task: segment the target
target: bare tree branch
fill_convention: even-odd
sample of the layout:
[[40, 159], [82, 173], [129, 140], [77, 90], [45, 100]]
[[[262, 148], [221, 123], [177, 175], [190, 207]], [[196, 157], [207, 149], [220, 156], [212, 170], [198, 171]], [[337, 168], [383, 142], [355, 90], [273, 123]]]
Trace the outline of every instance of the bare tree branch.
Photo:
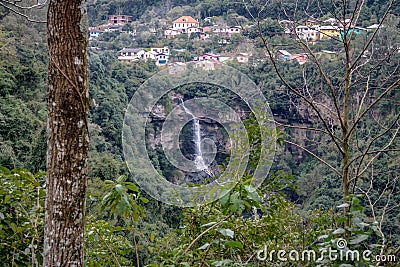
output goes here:
[[306, 148], [305, 147], [293, 142], [286, 140], [284, 140], [284, 142], [295, 146], [305, 151], [327, 166], [331, 169], [337, 174], [340, 176], [341, 176], [341, 173], [335, 168], [327, 162], [321, 158], [311, 151]]
[[23, 13], [23, 12], [16, 10], [19, 9], [32, 9], [36, 8], [38, 9], [44, 7], [47, 2], [47, 1], [42, 5], [43, 4], [38, 4], [27, 7], [23, 7], [10, 2], [5, 0], [0, 0], [0, 5], [18, 15], [26, 19], [27, 21], [37, 23], [47, 23], [47, 21], [45, 21], [33, 19], [26, 14]]
[[368, 48], [374, 39], [379, 29], [382, 27], [383, 23], [387, 17], [388, 14], [392, 7], [395, 0], [391, 0], [382, 18], [379, 23], [377, 28], [376, 28], [367, 42], [364, 47], [356, 58], [353, 62], [350, 67], [353, 68], [362, 57], [362, 56], [368, 49]]

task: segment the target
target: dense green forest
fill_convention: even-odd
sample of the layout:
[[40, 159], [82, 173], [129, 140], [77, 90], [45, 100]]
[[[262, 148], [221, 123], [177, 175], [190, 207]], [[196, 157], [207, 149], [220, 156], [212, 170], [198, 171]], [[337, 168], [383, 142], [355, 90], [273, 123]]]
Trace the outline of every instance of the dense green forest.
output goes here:
[[[109, 15], [122, 13], [132, 16], [135, 24], [163, 28], [182, 15], [190, 15], [202, 22], [208, 17], [230, 24], [240, 24], [245, 29], [241, 35], [232, 37], [229, 44], [222, 45], [213, 39], [202, 43], [194, 38], [165, 39], [162, 29], [152, 35], [138, 34], [134, 39], [125, 33], [106, 33], [89, 44], [89, 82], [91, 105], [89, 116], [90, 147], [85, 238], [85, 261], [88, 266], [378, 266], [376, 262], [363, 258], [358, 260], [324, 258], [318, 262], [309, 260], [283, 261], [275, 254], [262, 259], [270, 250], [299, 251], [311, 250], [316, 252], [340, 249], [338, 240], [347, 241], [346, 251], [371, 251], [373, 255], [388, 256], [381, 266], [398, 266], [400, 257], [400, 158], [399, 125], [400, 103], [399, 78], [400, 54], [400, 4], [397, 0], [388, 14], [384, 13], [389, 1], [373, 0], [364, 2], [358, 18], [358, 25], [365, 27], [385, 21], [379, 31], [352, 36], [348, 46], [341, 40], [329, 40], [312, 44], [304, 44], [280, 34], [283, 30], [278, 21], [289, 17], [300, 21], [309, 18], [328, 18], [341, 12], [341, 1], [301, 1], [296, 4], [290, 1], [273, 1], [264, 9], [265, 1], [246, 3], [240, 1], [222, 0], [195, 1], [179, 0], [157, 1], [91, 0], [87, 2], [89, 27], [106, 23]], [[135, 180], [140, 178], [129, 171], [124, 158], [122, 131], [125, 113], [130, 100], [141, 85], [160, 71], [154, 61], [118, 62], [118, 51], [125, 47], [146, 47], [167, 46], [179, 52], [171, 56], [178, 61], [190, 61], [198, 54], [208, 52], [220, 53], [250, 49], [253, 57], [248, 64], [228, 63], [232, 67], [247, 75], [261, 90], [268, 102], [277, 125], [275, 158], [268, 176], [258, 189], [252, 185], [254, 170], [260, 155], [262, 125], [258, 124], [243, 100], [228, 90], [214, 85], [190, 84], [176, 88], [158, 102], [166, 113], [179, 105], [176, 95], [185, 100], [201, 97], [215, 98], [225, 103], [241, 115], [248, 134], [252, 153], [244, 174], [232, 190], [221, 195], [220, 199], [210, 204], [187, 208], [176, 207], [157, 201], [136, 185]], [[0, 261], [3, 266], [38, 266], [42, 264], [46, 154], [46, 111], [47, 57], [45, 27], [43, 23], [31, 22], [0, 5], [0, 190]], [[330, 92], [334, 88], [338, 99], [345, 99], [345, 82], [351, 84], [348, 98], [350, 119], [364, 115], [355, 125], [349, 151], [357, 168], [353, 169], [350, 192], [344, 198], [341, 168], [343, 152], [330, 137], [335, 134], [342, 135]], [[156, 170], [172, 182], [186, 176], [193, 181], [193, 175], [179, 170], [169, 162], [156, 138], [160, 134], [164, 118], [151, 121], [146, 129], [146, 142], [149, 156]], [[216, 159], [213, 166], [222, 172], [229, 159], [227, 135], [216, 122], [203, 120], [200, 125], [204, 128], [218, 129], [202, 135], [218, 141]], [[314, 53], [304, 65], [279, 59], [274, 53], [280, 49]], [[193, 155], [192, 128], [188, 124], [180, 133], [183, 154], [189, 158]], [[350, 17], [352, 10], [358, 10], [359, 1], [347, 2], [347, 14], [339, 15]], [[346, 72], [346, 60], [355, 60], [358, 52], [361, 60]], [[338, 52], [333, 58], [324, 54], [325, 50]], [[311, 105], [316, 105], [322, 113], [315, 112]], [[330, 83], [322, 76], [328, 73]], [[343, 51], [350, 51], [347, 59]]]

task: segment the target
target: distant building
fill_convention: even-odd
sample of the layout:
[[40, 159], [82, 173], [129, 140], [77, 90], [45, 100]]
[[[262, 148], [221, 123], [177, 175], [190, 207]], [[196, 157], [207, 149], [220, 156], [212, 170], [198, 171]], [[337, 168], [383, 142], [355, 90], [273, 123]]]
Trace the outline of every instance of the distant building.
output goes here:
[[305, 26], [314, 26], [318, 25], [318, 22], [317, 21], [312, 19], [308, 19], [307, 21], [306, 19]]
[[123, 25], [127, 23], [131, 23], [133, 21], [133, 17], [132, 16], [122, 15], [112, 15], [110, 16], [109, 17], [109, 24], [116, 25]]
[[339, 27], [335, 26], [320, 26], [319, 28], [319, 32], [320, 36], [319, 38], [320, 40], [329, 39], [333, 37], [334, 38], [338, 38], [340, 37], [340, 33], [341, 31]]
[[374, 24], [369, 26], [365, 29], [370, 30], [374, 30], [378, 28], [382, 28], [385, 26], [378, 24]]
[[158, 53], [163, 53], [169, 56], [170, 55], [170, 51], [168, 46], [163, 46], [165, 47], [153, 47], [149, 49], [152, 51]]
[[316, 53], [316, 56], [319, 57], [323, 57], [331, 60], [336, 59], [338, 59], [338, 53], [333, 51], [327, 50], [321, 50], [320, 52]]
[[190, 27], [187, 29], [187, 33], [189, 36], [193, 33], [202, 33], [202, 31], [203, 29], [199, 27]]
[[318, 25], [312, 26], [305, 26], [301, 25], [296, 27], [296, 36], [300, 39], [304, 39], [302, 40], [314, 42], [319, 40], [320, 35], [319, 31], [319, 27]]
[[227, 32], [228, 30], [228, 33], [232, 35], [233, 34], [237, 34], [241, 32], [242, 30], [243, 29], [239, 26], [230, 26], [232, 27], [228, 27]]
[[103, 30], [106, 32], [122, 32], [122, 30], [123, 26], [121, 25], [108, 25], [108, 27]]
[[208, 60], [212, 60], [219, 61], [219, 55], [218, 55], [211, 53], [205, 53], [205, 54], [198, 56], [198, 60], [201, 61]]
[[300, 65], [302, 65], [306, 63], [308, 59], [308, 55], [304, 53], [300, 53], [302, 54], [291, 54], [290, 57], [290, 61], [296, 60]]
[[147, 60], [149, 59], [156, 60], [156, 55], [157, 57], [158, 53], [154, 51], [146, 51], [144, 55], [144, 59]]
[[164, 34], [167, 39], [171, 39], [176, 37], [175, 36], [182, 34], [179, 31], [171, 29], [168, 29], [164, 31]]
[[291, 53], [285, 50], [278, 50], [276, 54], [277, 54], [278, 59], [281, 59], [285, 61], [291, 61], [295, 60], [301, 65], [307, 62], [308, 58], [308, 55], [304, 53], [297, 54], [295, 53]]
[[89, 40], [93, 40], [100, 36], [104, 31], [99, 29], [100, 28], [94, 27], [89, 27]]
[[239, 53], [236, 57], [236, 58], [238, 62], [238, 63], [242, 63], [246, 64], [250, 61], [249, 60], [250, 55], [247, 53]]
[[145, 53], [146, 53], [144, 49], [130, 48], [125, 48], [119, 51], [120, 55], [118, 56], [118, 60], [122, 62], [129, 62], [145, 59]]
[[208, 71], [222, 68], [222, 63], [217, 60], [211, 59], [212, 60], [206, 59], [208, 60], [199, 61], [195, 62], [194, 67], [195, 68], [200, 68]]
[[329, 24], [333, 26], [333, 25], [337, 25], [338, 23], [338, 19], [334, 18], [330, 18], [322, 22], [325, 24]]
[[242, 29], [240, 26], [229, 26], [231, 27], [226, 26], [222, 26], [214, 25], [212, 28], [212, 32], [221, 36], [230, 37], [234, 34], [238, 34], [241, 33]]
[[228, 52], [223, 54], [222, 53], [219, 57], [219, 61], [221, 62], [224, 62], [232, 60], [232, 54]]
[[342, 28], [340, 32], [340, 40], [344, 40], [345, 33], [346, 31], [346, 38], [354, 37], [356, 35], [360, 35], [358, 34], [364, 33], [368, 31], [368, 29], [360, 27], [353, 27], [351, 28], [347, 28], [345, 32], [343, 28]]
[[167, 64], [170, 55], [170, 51], [168, 47], [166, 46], [164, 47], [154, 47], [149, 49], [135, 48], [125, 48], [120, 51], [119, 52], [118, 60], [121, 62], [131, 62], [141, 60], [155, 60], [157, 66], [162, 66]]
[[281, 27], [285, 28], [284, 29], [284, 34], [289, 35], [293, 34], [294, 25], [294, 21], [288, 20], [281, 20], [277, 22], [281, 25]]
[[173, 25], [172, 30], [178, 31], [182, 33], [187, 33], [188, 29], [195, 27], [193, 28], [199, 27], [199, 22], [195, 19], [190, 16], [183, 16], [173, 21]]
[[169, 56], [163, 53], [160, 53], [156, 55], [156, 65], [158, 66], [162, 66], [167, 65], [168, 61], [168, 58]]
[[281, 59], [286, 60], [284, 61], [289, 61], [290, 59], [291, 53], [287, 52], [289, 51], [283, 50], [278, 50], [277, 53], [278, 58]]
[[210, 37], [208, 33], [201, 32], [199, 35], [199, 38], [202, 40], [206, 40], [210, 38], [208, 37]]
[[154, 54], [155, 54], [154, 60], [155, 59], [156, 61], [156, 65], [159, 66], [163, 66], [167, 64], [169, 59], [170, 54], [170, 50], [168, 46], [163, 46], [165, 47], [154, 47], [150, 48], [150, 52]]
[[351, 19], [346, 19], [344, 20], [338, 20], [337, 25], [338, 23], [338, 26], [342, 27], [346, 27], [348, 28], [356, 26], [354, 25], [353, 24]]
[[211, 27], [207, 26], [205, 27], [203, 27], [202, 32], [207, 33], [213, 32], [212, 31]]

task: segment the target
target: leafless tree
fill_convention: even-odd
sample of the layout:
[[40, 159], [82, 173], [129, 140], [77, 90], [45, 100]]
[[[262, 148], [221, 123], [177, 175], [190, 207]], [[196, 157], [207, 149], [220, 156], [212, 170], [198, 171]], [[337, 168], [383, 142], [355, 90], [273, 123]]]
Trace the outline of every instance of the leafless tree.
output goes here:
[[[255, 0], [244, 3], [254, 20], [267, 55], [275, 71], [296, 108], [309, 115], [313, 124], [306, 125], [278, 123], [283, 127], [295, 129], [295, 131], [305, 131], [311, 135], [322, 134], [327, 142], [321, 142], [309, 147], [304, 142], [288, 139], [287, 143], [305, 151], [324, 164], [341, 179], [343, 196], [346, 201], [344, 212], [347, 217], [345, 228], [351, 225], [349, 194], [364, 192], [370, 202], [371, 209], [375, 210], [379, 207], [373, 204], [368, 187], [372, 180], [372, 170], [380, 157], [387, 156], [389, 165], [397, 163], [393, 157], [399, 157], [399, 101], [393, 98], [400, 83], [399, 58], [398, 18], [390, 13], [396, 3], [395, 0], [388, 1], [383, 14], [373, 29], [358, 36], [357, 28], [363, 11], [366, 7], [366, 0], [350, 1], [311, 1], [314, 7], [313, 11], [301, 1], [267, 1], [262, 3]], [[281, 6], [281, 17], [290, 23], [289, 30], [291, 31], [290, 44], [296, 52], [307, 56], [307, 61], [302, 67], [302, 82], [292, 80], [290, 73], [282, 71], [283, 62], [275, 54], [281, 45], [264, 35], [262, 27], [263, 17], [272, 3]], [[330, 16], [337, 25], [338, 35], [326, 38], [335, 45], [334, 58], [325, 57], [317, 48], [314, 41], [304, 37], [296, 28], [308, 19], [318, 20], [316, 13]], [[336, 151], [338, 158], [325, 158], [322, 147]], [[379, 172], [381, 176], [392, 177], [396, 171], [393, 167]], [[388, 106], [386, 114], [381, 114], [378, 107], [386, 102]], [[393, 192], [385, 187], [380, 194]], [[389, 209], [385, 209], [381, 216], [386, 216]], [[395, 183], [390, 182], [390, 186], [397, 186], [397, 178]], [[317, 35], [323, 35], [322, 31], [316, 30]]]

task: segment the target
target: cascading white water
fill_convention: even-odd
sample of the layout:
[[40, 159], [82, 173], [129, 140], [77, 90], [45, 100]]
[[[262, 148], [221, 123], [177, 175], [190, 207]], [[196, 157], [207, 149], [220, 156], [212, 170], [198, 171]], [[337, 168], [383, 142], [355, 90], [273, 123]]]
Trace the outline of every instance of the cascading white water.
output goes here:
[[182, 99], [180, 99], [183, 108], [184, 108], [185, 112], [192, 116], [193, 124], [193, 131], [194, 135], [193, 137], [193, 141], [195, 145], [195, 164], [197, 169], [201, 171], [205, 171], [207, 174], [212, 175], [209, 171], [207, 166], [204, 161], [201, 148], [201, 138], [200, 123], [198, 118], [187, 108], [186, 108]]

